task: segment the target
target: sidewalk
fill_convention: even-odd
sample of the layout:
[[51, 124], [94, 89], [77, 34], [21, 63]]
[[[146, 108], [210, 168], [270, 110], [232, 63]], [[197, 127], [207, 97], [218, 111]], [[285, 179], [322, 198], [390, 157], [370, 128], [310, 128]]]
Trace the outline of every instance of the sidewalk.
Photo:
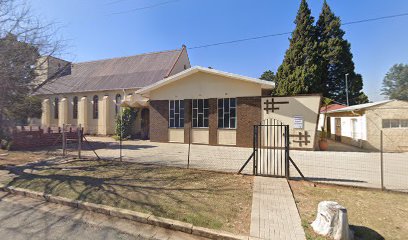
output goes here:
[[285, 239], [296, 240], [305, 239], [305, 235], [292, 193], [286, 179], [281, 178], [261, 177], [254, 177], [254, 187], [251, 218], [250, 235], [251, 237], [261, 239]]

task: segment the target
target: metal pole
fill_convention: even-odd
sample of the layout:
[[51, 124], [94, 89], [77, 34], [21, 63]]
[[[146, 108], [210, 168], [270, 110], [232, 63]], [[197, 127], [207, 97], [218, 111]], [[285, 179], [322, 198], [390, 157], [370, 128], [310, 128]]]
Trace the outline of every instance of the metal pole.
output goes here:
[[188, 159], [187, 168], [189, 168], [190, 162], [190, 155], [191, 141], [191, 126], [188, 128], [189, 130], [188, 129], [189, 133], [188, 131], [189, 138], [188, 153]]
[[65, 129], [65, 124], [63, 124], [62, 131], [62, 153], [64, 157], [66, 154], [66, 144]]
[[285, 148], [286, 152], [285, 161], [285, 175], [287, 180], [289, 180], [290, 175], [289, 168], [290, 168], [289, 163], [289, 131], [289, 125], [286, 125], [285, 128]]
[[349, 102], [348, 89], [348, 77], [349, 73], [347, 73], [346, 75], [345, 73], [346, 87], [346, 96], [347, 106], [349, 106]]
[[384, 190], [384, 174], [383, 157], [383, 132], [381, 129], [380, 134], [380, 153], [381, 169], [381, 189]]
[[81, 152], [82, 136], [81, 125], [80, 123], [77, 127], [78, 144], [78, 159], [81, 159]]
[[122, 161], [122, 145], [123, 129], [123, 111], [121, 107], [120, 109], [121, 118], [120, 129], [120, 137], [119, 135], [120, 139], [120, 161]]

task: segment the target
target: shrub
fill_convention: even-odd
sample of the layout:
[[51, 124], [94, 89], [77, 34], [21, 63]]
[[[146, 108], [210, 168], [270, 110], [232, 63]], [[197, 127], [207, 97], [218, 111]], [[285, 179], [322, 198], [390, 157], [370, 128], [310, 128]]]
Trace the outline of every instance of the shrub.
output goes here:
[[131, 138], [133, 126], [135, 122], [137, 111], [136, 109], [132, 108], [124, 108], [122, 111], [122, 115], [120, 114], [117, 115], [116, 124], [116, 134], [117, 138], [119, 138], [121, 133], [122, 133], [122, 137], [123, 139], [127, 139]]

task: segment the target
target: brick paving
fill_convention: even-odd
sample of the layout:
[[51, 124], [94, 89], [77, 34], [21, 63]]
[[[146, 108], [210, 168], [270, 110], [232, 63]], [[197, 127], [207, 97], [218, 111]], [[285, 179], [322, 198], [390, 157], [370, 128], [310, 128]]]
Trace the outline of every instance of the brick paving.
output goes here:
[[254, 185], [251, 217], [250, 236], [255, 239], [279, 239], [296, 240], [305, 239], [305, 235], [301, 224], [301, 220], [291, 191], [286, 179], [280, 178], [259, 177], [255, 177], [254, 181]]

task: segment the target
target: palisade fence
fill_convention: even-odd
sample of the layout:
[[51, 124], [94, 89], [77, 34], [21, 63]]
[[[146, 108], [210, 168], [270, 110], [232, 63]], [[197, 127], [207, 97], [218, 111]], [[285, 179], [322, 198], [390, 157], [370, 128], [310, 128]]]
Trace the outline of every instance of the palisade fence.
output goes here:
[[[368, 150], [337, 142], [332, 139], [329, 143], [329, 151], [296, 150], [295, 148], [301, 143], [308, 140], [291, 137], [289, 155], [293, 163], [290, 163], [289, 174], [290, 179], [298, 180], [303, 178], [292, 164], [296, 164], [307, 180], [316, 182], [374, 188], [408, 192], [408, 155], [407, 148], [401, 144], [408, 136], [408, 130], [400, 129], [391, 133], [378, 130], [375, 134], [371, 133], [370, 137], [376, 139], [375, 144], [380, 147], [376, 150]], [[123, 144], [111, 137], [106, 137], [83, 135], [80, 127], [76, 128], [68, 126], [65, 132], [80, 131], [82, 142], [69, 137], [64, 142], [58, 142], [55, 146], [55, 153], [69, 157], [79, 157], [91, 159], [97, 158], [107, 160], [120, 161], [120, 160], [145, 164], [150, 164], [216, 171], [222, 172], [237, 173], [248, 159], [248, 163], [241, 173], [246, 174], [253, 174], [253, 159], [250, 158], [253, 152], [253, 148], [247, 148], [228, 146], [211, 146], [204, 144], [192, 144], [191, 131], [186, 143], [160, 143], [138, 140], [123, 141]], [[269, 151], [260, 144], [260, 151]], [[64, 139], [63, 131], [59, 133]], [[390, 147], [395, 147], [389, 152]]]

